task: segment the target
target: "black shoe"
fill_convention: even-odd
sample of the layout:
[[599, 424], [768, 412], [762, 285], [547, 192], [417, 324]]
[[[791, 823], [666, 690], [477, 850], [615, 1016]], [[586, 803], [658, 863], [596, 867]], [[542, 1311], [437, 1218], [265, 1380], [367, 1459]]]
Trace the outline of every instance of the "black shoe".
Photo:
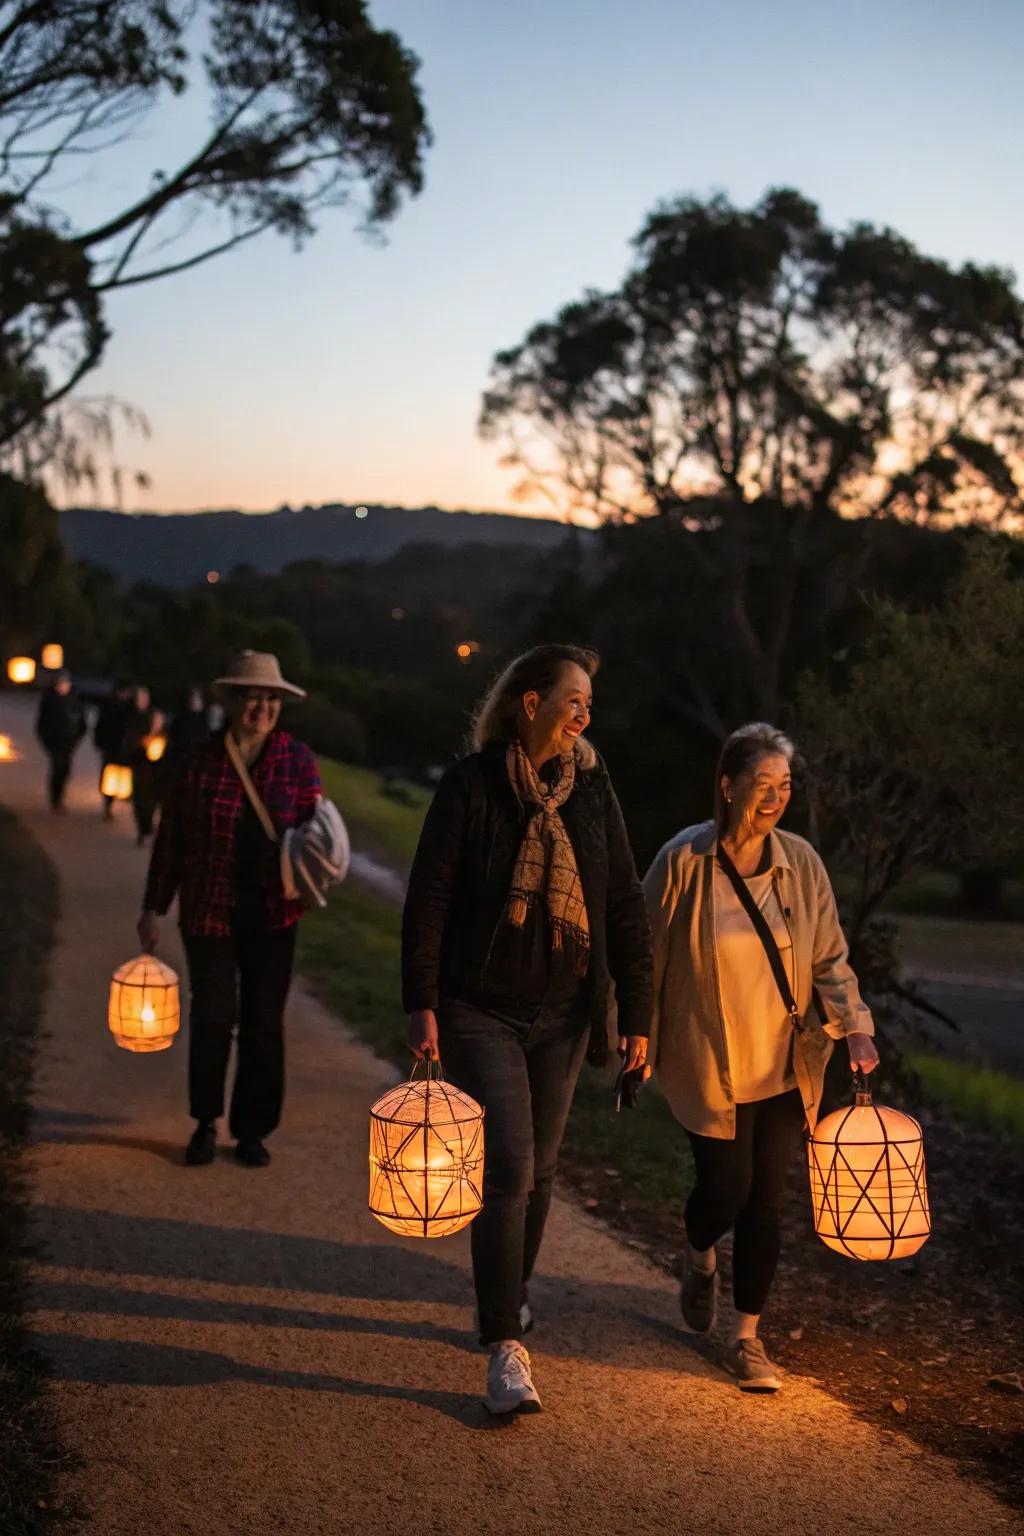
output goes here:
[[685, 1331], [702, 1336], [710, 1333], [715, 1323], [719, 1282], [717, 1269], [709, 1275], [695, 1268], [688, 1258], [684, 1258], [684, 1273], [680, 1294], [680, 1304]]
[[185, 1152], [185, 1166], [205, 1166], [212, 1163], [215, 1155], [216, 1135], [216, 1127], [213, 1123], [206, 1124], [200, 1123], [191, 1137]]
[[257, 1138], [239, 1139], [235, 1149], [235, 1158], [246, 1167], [259, 1168], [267, 1166], [271, 1160], [270, 1154], [262, 1141]]

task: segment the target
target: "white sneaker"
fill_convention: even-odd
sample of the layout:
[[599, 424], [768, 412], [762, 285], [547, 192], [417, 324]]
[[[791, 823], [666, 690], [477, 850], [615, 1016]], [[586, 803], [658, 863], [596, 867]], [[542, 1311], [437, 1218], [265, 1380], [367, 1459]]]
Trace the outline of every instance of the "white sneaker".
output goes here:
[[541, 1400], [532, 1382], [529, 1353], [518, 1340], [505, 1340], [492, 1345], [487, 1377], [486, 1408], [494, 1415], [521, 1413], [537, 1413], [541, 1411]]

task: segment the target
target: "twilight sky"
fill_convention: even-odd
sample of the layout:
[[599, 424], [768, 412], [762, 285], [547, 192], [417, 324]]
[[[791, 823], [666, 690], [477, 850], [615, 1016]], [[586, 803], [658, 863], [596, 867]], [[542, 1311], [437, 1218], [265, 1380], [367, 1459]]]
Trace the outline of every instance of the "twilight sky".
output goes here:
[[[393, 27], [421, 59], [421, 84], [435, 137], [422, 196], [404, 207], [380, 245], [357, 234], [353, 212], [330, 212], [301, 254], [272, 235], [191, 273], [115, 296], [108, 311], [115, 333], [103, 367], [86, 382], [88, 394], [112, 393], [143, 409], [152, 424], [151, 440], [121, 439], [120, 460], [150, 471], [154, 488], [127, 504], [140, 509], [185, 510], [229, 505], [254, 510], [332, 500], [509, 509], [512, 477], [475, 431], [491, 355], [586, 288], [617, 283], [629, 261], [628, 243], [648, 210], [664, 196], [721, 189], [741, 204], [756, 200], [768, 185], [790, 184], [817, 200], [833, 224], [860, 218], [891, 224], [932, 254], [1024, 268], [1024, 100], [1019, 84], [1024, 25], [1022, 0], [758, 0], [516, 0], [369, 0], [374, 22]], [[63, 201], [90, 220], [144, 190], [152, 167], [175, 168], [206, 125], [199, 95], [154, 114], [134, 144], [97, 164]]]

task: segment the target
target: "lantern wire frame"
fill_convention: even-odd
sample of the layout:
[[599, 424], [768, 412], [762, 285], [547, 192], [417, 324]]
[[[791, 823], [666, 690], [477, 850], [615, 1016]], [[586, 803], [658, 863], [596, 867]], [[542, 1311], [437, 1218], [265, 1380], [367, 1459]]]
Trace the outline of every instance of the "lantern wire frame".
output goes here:
[[151, 955], [140, 955], [120, 966], [113, 974], [108, 1001], [108, 1026], [117, 1045], [133, 1052], [155, 1052], [171, 1047], [180, 1027], [180, 987], [177, 972]]
[[[859, 1068], [855, 1074], [855, 1097], [826, 1142], [809, 1135], [807, 1145], [815, 1231], [829, 1246], [859, 1260], [909, 1257], [921, 1247], [931, 1234], [922, 1130], [913, 1117], [897, 1112], [915, 1134], [894, 1138], [873, 1099], [866, 1075]], [[878, 1129], [878, 1139], [849, 1141], [844, 1145], [868, 1156], [863, 1166], [854, 1166], [843, 1147], [842, 1132], [854, 1114], [866, 1108], [872, 1112]], [[850, 1232], [851, 1226], [870, 1215], [877, 1221], [877, 1230], [871, 1235]], [[887, 1244], [886, 1253], [863, 1251]], [[917, 1230], [906, 1230], [912, 1219], [921, 1224]]]
[[[472, 1098], [445, 1081], [440, 1061], [417, 1062], [409, 1079], [381, 1096], [370, 1109], [370, 1214], [399, 1235], [433, 1238], [451, 1235], [467, 1226], [483, 1207], [482, 1185], [484, 1161], [484, 1109]], [[421, 1067], [426, 1071], [423, 1080], [416, 1077]]]

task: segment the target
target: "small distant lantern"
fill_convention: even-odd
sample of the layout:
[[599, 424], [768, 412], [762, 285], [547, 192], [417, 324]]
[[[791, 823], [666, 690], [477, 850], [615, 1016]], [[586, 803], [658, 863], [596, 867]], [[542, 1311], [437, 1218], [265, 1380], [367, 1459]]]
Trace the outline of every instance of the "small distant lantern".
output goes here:
[[162, 759], [165, 753], [167, 745], [167, 739], [165, 735], [159, 734], [154, 734], [146, 737], [144, 743], [147, 760], [152, 763], [156, 763]]
[[49, 643], [43, 647], [41, 654], [42, 667], [47, 670], [61, 670], [64, 665], [64, 653], [63, 646], [58, 643]]
[[36, 663], [33, 658], [24, 656], [10, 658], [7, 668], [7, 674], [10, 681], [16, 684], [28, 684], [34, 681], [36, 673]]
[[153, 1052], [166, 1049], [172, 1044], [180, 1025], [180, 993], [177, 973], [151, 955], [142, 954], [118, 968], [112, 978], [108, 1007], [108, 1026], [117, 1045], [132, 1052]]
[[11, 739], [8, 735], [0, 734], [0, 762], [13, 762], [18, 761], [19, 754], [16, 752]]
[[109, 762], [103, 769], [100, 786], [101, 795], [118, 800], [127, 800], [131, 798], [133, 791], [132, 769], [128, 766]]
[[893, 1109], [875, 1105], [864, 1073], [857, 1073], [854, 1104], [823, 1119], [807, 1142], [815, 1231], [831, 1249], [862, 1261], [908, 1258], [922, 1247], [931, 1232], [922, 1131], [918, 1121]]
[[483, 1108], [470, 1097], [444, 1081], [439, 1064], [427, 1063], [426, 1079], [412, 1079], [388, 1091], [373, 1104], [370, 1113], [370, 1171], [369, 1210], [387, 1228], [403, 1236], [444, 1237], [464, 1228], [481, 1211], [484, 1151]]

